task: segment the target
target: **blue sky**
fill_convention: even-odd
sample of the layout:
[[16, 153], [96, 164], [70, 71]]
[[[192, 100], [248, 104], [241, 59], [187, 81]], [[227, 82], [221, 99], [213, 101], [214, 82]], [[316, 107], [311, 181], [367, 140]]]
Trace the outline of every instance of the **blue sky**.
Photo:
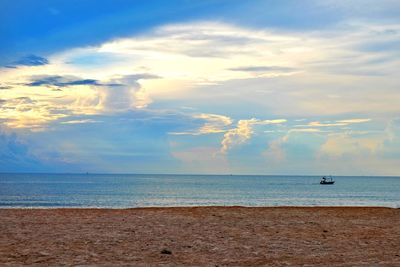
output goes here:
[[398, 1], [315, 1], [24, 1], [3, 0], [0, 7], [0, 172], [87, 172], [163, 173], [335, 174], [350, 175], [398, 175], [400, 154], [400, 80], [397, 73], [400, 64], [400, 5]]

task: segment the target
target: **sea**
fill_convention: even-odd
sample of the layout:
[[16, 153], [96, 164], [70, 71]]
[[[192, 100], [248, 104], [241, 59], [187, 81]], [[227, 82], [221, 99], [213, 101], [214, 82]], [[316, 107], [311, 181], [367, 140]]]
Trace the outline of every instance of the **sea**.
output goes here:
[[1, 173], [0, 178], [0, 208], [120, 208], [153, 207], [200, 206], [376, 206], [400, 208], [400, 177], [346, 176], [336, 176], [334, 185], [319, 185], [320, 176], [237, 175], [192, 175], [126, 174], [13, 174]]

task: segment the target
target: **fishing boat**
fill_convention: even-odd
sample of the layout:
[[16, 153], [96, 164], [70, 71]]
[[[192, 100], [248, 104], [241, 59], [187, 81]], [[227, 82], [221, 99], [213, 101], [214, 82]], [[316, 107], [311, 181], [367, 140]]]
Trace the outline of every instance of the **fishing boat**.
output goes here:
[[335, 182], [332, 177], [333, 176], [323, 176], [321, 179], [320, 184], [326, 184], [331, 185], [335, 183]]

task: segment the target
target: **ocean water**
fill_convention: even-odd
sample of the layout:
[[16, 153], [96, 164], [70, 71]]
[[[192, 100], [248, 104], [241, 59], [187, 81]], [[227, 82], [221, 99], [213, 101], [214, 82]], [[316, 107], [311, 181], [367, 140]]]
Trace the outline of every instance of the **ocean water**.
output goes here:
[[47, 208], [70, 207], [122, 208], [160, 206], [207, 206], [211, 205], [226, 206], [238, 205], [243, 206], [371, 206], [400, 207], [400, 177], [335, 177], [336, 183], [332, 185], [319, 185], [320, 176], [282, 176], [218, 175], [150, 175], [96, 174], [0, 174], [0, 208]]

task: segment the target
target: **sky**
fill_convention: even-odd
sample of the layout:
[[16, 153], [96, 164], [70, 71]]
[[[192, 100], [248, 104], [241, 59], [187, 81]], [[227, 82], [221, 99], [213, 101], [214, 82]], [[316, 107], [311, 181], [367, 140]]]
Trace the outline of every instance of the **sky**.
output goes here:
[[0, 172], [184, 173], [203, 174], [400, 175], [400, 2], [396, 0], [337, 0], [231, 1], [213, 0], [129, 1], [69, 0], [17, 1], [1, 0], [0, 9]]

